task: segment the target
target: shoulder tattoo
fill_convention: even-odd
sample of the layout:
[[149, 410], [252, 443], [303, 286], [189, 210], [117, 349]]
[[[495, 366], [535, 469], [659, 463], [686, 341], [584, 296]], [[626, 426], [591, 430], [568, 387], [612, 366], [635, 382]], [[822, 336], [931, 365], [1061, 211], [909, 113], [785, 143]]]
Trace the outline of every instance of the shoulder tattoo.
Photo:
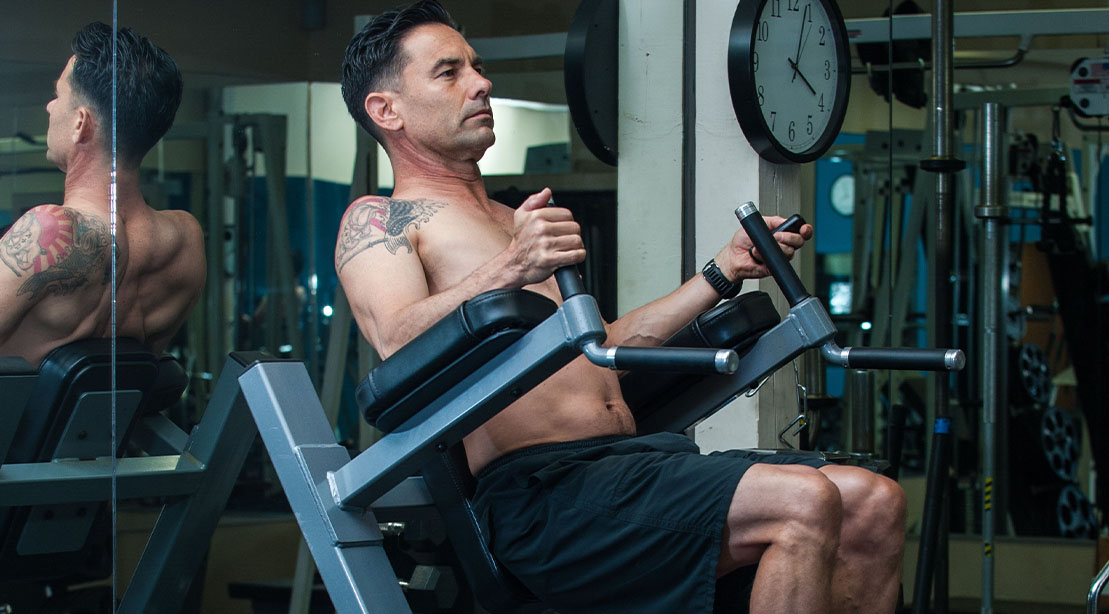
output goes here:
[[106, 266], [109, 257], [111, 238], [105, 223], [96, 217], [83, 215], [75, 210], [57, 206], [53, 207], [37, 207], [21, 217], [0, 241], [0, 259], [17, 277], [26, 278], [16, 295], [30, 294], [30, 300], [37, 300], [47, 294], [66, 295], [94, 280], [105, 286], [109, 281], [110, 267]]
[[383, 244], [390, 253], [396, 254], [402, 247], [410, 253], [414, 250], [405, 233], [408, 229], [417, 229], [422, 224], [427, 223], [445, 204], [423, 200], [408, 200], [369, 198], [355, 203], [348, 211], [341, 225], [336, 252], [336, 270], [341, 271], [344, 265], [358, 254], [376, 245]]

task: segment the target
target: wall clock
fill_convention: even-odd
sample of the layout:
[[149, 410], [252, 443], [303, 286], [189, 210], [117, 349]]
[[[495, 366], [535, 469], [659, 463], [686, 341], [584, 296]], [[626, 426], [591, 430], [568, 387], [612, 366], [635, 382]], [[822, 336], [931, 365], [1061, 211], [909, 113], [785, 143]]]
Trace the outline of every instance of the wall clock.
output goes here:
[[735, 13], [730, 34], [728, 57], [729, 84], [733, 107], [745, 136], [757, 152], [767, 160], [780, 163], [802, 163], [816, 160], [831, 146], [842, 125], [848, 101], [851, 75], [849, 43], [842, 15], [833, 0], [742, 0]]

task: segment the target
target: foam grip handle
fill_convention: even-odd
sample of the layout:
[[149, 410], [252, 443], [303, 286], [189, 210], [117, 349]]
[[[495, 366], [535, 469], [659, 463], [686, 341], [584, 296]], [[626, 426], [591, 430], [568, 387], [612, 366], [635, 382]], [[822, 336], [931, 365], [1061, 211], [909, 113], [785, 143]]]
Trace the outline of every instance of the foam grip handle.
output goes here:
[[869, 369], [916, 370], [935, 371], [959, 371], [965, 366], [966, 359], [962, 350], [952, 349], [888, 348], [874, 348], [854, 347], [846, 349], [846, 366], [850, 368]]
[[761, 215], [752, 203], [747, 203], [736, 209], [736, 214], [748, 236], [777, 283], [791, 307], [806, 299], [809, 295], [800, 279], [790, 264]]
[[654, 347], [647, 348], [619, 346], [614, 348], [613, 368], [620, 370], [642, 370], [699, 373], [711, 373], [732, 374], [738, 367], [738, 356], [735, 351], [715, 349]]
[[563, 301], [567, 300], [573, 296], [586, 293], [580, 276], [576, 266], [565, 266], [558, 269], [554, 273]]

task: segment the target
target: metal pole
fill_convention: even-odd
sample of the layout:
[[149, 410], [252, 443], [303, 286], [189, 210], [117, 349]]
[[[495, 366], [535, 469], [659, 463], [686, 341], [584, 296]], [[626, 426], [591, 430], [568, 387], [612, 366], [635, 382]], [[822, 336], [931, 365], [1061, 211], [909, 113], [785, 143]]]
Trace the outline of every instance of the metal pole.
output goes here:
[[1001, 197], [1001, 164], [1000, 160], [1002, 135], [1001, 108], [997, 103], [985, 103], [984, 108], [984, 136], [982, 140], [984, 152], [982, 205], [975, 209], [975, 216], [982, 220], [984, 228], [982, 257], [981, 300], [983, 331], [982, 349], [983, 407], [983, 510], [982, 534], [983, 541], [981, 614], [993, 614], [995, 560], [993, 550], [995, 532], [994, 483], [997, 466], [997, 418], [999, 410], [1000, 366], [998, 362], [1004, 351], [1005, 337], [1002, 293], [1005, 240], [1004, 225], [1008, 210]]
[[848, 380], [850, 387], [850, 450], [855, 453], [875, 453], [874, 430], [874, 385], [873, 372], [869, 370], [849, 370], [848, 375]]
[[[953, 97], [952, 85], [953, 3], [949, 0], [935, 0], [932, 16], [933, 105], [930, 119], [933, 130], [934, 151], [932, 157], [921, 162], [921, 169], [935, 173], [935, 203], [932, 227], [934, 232], [930, 248], [931, 264], [929, 271], [929, 312], [931, 316], [929, 345], [933, 347], [949, 347], [953, 336], [951, 332], [953, 307], [951, 286], [954, 209], [954, 173], [964, 168], [966, 164], [952, 157], [953, 132], [949, 105]], [[945, 518], [951, 448], [948, 375], [940, 373], [932, 375], [932, 387], [935, 406], [932, 446], [913, 598], [913, 614], [923, 614], [928, 608], [934, 578], [936, 612], [948, 612], [947, 575]]]

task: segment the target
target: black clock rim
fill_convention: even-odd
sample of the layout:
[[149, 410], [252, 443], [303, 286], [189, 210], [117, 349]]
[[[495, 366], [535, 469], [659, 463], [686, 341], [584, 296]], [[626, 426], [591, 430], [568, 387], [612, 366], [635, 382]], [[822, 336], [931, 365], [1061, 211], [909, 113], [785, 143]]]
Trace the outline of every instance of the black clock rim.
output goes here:
[[769, 0], [760, 0], [756, 2], [740, 2], [734, 15], [729, 37], [728, 60], [729, 88], [734, 112], [748, 141], [760, 156], [772, 162], [781, 163], [806, 163], [818, 159], [830, 148], [841, 129], [846, 113], [850, 93], [851, 71], [849, 42], [842, 14], [834, 0], [814, 0], [822, 5], [832, 21], [833, 42], [838, 50], [836, 96], [830, 120], [814, 145], [803, 152], [792, 152], [777, 142], [766, 123], [755, 96], [751, 95], [757, 86], [754, 78], [751, 53], [754, 45], [756, 19]]

